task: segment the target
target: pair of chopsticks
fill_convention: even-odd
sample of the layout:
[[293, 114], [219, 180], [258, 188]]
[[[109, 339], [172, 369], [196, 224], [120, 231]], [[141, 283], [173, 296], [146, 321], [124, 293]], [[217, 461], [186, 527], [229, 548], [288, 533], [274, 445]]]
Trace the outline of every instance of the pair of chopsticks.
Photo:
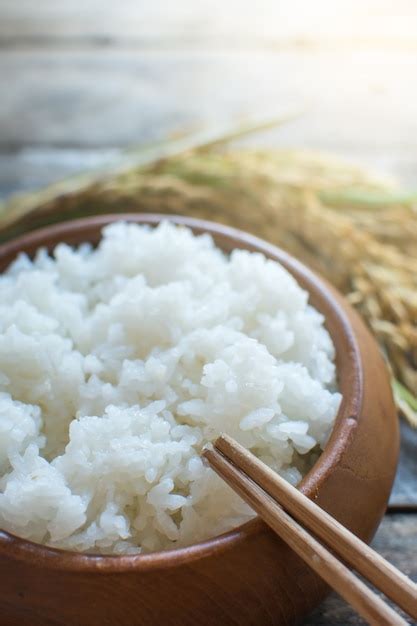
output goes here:
[[[417, 585], [298, 490], [288, 483], [277, 474], [229, 436], [221, 435], [215, 442], [213, 447], [204, 448], [203, 456], [218, 475], [222, 477], [306, 563], [349, 603], [367, 622], [380, 626], [407, 625], [406, 621], [355, 575], [344, 563], [348, 564], [412, 617], [417, 620]], [[337, 554], [344, 562], [340, 561], [333, 552]]]

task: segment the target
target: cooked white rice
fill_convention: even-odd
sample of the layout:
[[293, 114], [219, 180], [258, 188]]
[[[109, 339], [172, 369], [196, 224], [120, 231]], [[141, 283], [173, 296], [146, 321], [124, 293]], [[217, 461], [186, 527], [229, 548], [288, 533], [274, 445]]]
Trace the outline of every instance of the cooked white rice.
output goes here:
[[0, 527], [17, 535], [55, 547], [98, 553], [134, 553], [183, 546], [223, 532], [249, 519], [254, 514], [199, 458], [203, 446], [225, 430], [295, 485], [326, 441], [342, 398], [335, 385], [334, 348], [319, 313], [308, 304], [308, 296], [284, 268], [260, 255], [237, 250], [228, 257], [215, 247], [209, 235], [195, 237], [190, 230], [164, 223], [156, 229], [118, 222], [104, 229], [103, 238], [96, 251], [87, 244], [75, 249], [60, 243], [51, 257], [41, 249], [33, 262], [22, 254], [0, 278]]

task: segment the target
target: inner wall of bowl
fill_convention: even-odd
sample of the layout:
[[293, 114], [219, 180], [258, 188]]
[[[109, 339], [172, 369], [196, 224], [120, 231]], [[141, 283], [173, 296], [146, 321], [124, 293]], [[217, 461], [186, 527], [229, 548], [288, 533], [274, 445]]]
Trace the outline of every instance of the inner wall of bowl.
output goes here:
[[[335, 345], [339, 389], [344, 397], [331, 434], [325, 449], [318, 460], [301, 482], [300, 488], [308, 497], [317, 493], [321, 483], [336, 464], [347, 442], [343, 435], [345, 423], [349, 417], [355, 419], [359, 412], [362, 390], [361, 360], [356, 340], [349, 320], [343, 308], [340, 295], [329, 285], [288, 254], [258, 238], [238, 230], [214, 223], [187, 217], [155, 214], [120, 214], [99, 216], [66, 222], [32, 232], [0, 246], [0, 272], [4, 271], [21, 251], [32, 257], [41, 246], [51, 251], [60, 241], [75, 246], [85, 242], [97, 245], [101, 238], [101, 228], [112, 222], [122, 220], [155, 226], [164, 219], [190, 227], [195, 234], [209, 233], [217, 246], [227, 253], [237, 248], [262, 253], [286, 267], [302, 287], [310, 293], [310, 303], [325, 316], [327, 328]], [[23, 549], [27, 548], [30, 553], [42, 552], [45, 558], [49, 555], [53, 558], [58, 554], [65, 554], [78, 564], [93, 565], [94, 560], [125, 563], [131, 562], [154, 565], [158, 559], [160, 566], [168, 566], [172, 560], [190, 560], [198, 558], [214, 547], [223, 550], [257, 530], [261, 520], [255, 519], [219, 537], [215, 537], [188, 547], [136, 556], [100, 556], [63, 551], [46, 547], [14, 536], [5, 532], [0, 533], [9, 543], [11, 539]]]

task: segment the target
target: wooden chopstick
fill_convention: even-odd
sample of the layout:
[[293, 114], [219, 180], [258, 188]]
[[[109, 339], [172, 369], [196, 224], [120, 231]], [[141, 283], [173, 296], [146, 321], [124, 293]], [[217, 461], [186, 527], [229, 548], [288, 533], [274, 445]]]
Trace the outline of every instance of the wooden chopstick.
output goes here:
[[[202, 453], [213, 469], [259, 513], [272, 529], [332, 587], [354, 607], [369, 623], [381, 626], [394, 626], [407, 624], [398, 614], [373, 592], [353, 573], [285, 511], [281, 507], [265, 487], [265, 479], [263, 475], [259, 478], [259, 473], [255, 471], [255, 477], [249, 475], [258, 465], [250, 466], [248, 472], [242, 471], [242, 455], [250, 460], [255, 459], [262, 469], [264, 465], [229, 437], [223, 436], [215, 442], [215, 449], [207, 449]], [[228, 457], [229, 452], [234, 453], [234, 463]], [[322, 510], [312, 503], [321, 514]]]
[[376, 626], [404, 626], [408, 624], [392, 609], [386, 604], [344, 565], [279, 506], [263, 489], [244, 474], [219, 452], [215, 449], [206, 449], [203, 454], [212, 467], [265, 521], [297, 554], [370, 623]]
[[412, 617], [417, 620], [417, 585], [411, 580], [336, 520], [258, 459], [242, 446], [230, 437], [224, 434], [215, 441], [215, 448], [242, 470], [266, 491], [293, 517], [310, 530], [348, 563], [352, 567]]

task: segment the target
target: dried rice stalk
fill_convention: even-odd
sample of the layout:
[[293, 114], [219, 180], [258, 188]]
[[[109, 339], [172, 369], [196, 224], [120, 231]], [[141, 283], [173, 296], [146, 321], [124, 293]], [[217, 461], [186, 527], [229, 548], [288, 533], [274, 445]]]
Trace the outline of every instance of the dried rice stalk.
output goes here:
[[394, 391], [398, 406], [411, 423], [417, 424], [417, 197], [397, 192], [392, 182], [380, 180], [359, 169], [321, 155], [290, 151], [256, 152], [225, 152], [216, 144], [125, 171], [57, 186], [46, 191], [15, 199], [0, 208], [0, 238], [6, 238], [36, 226], [82, 215], [120, 211], [158, 212], [191, 215], [230, 224], [253, 233], [281, 246], [324, 275], [343, 292], [362, 315], [377, 338], [390, 363], [395, 378]]

